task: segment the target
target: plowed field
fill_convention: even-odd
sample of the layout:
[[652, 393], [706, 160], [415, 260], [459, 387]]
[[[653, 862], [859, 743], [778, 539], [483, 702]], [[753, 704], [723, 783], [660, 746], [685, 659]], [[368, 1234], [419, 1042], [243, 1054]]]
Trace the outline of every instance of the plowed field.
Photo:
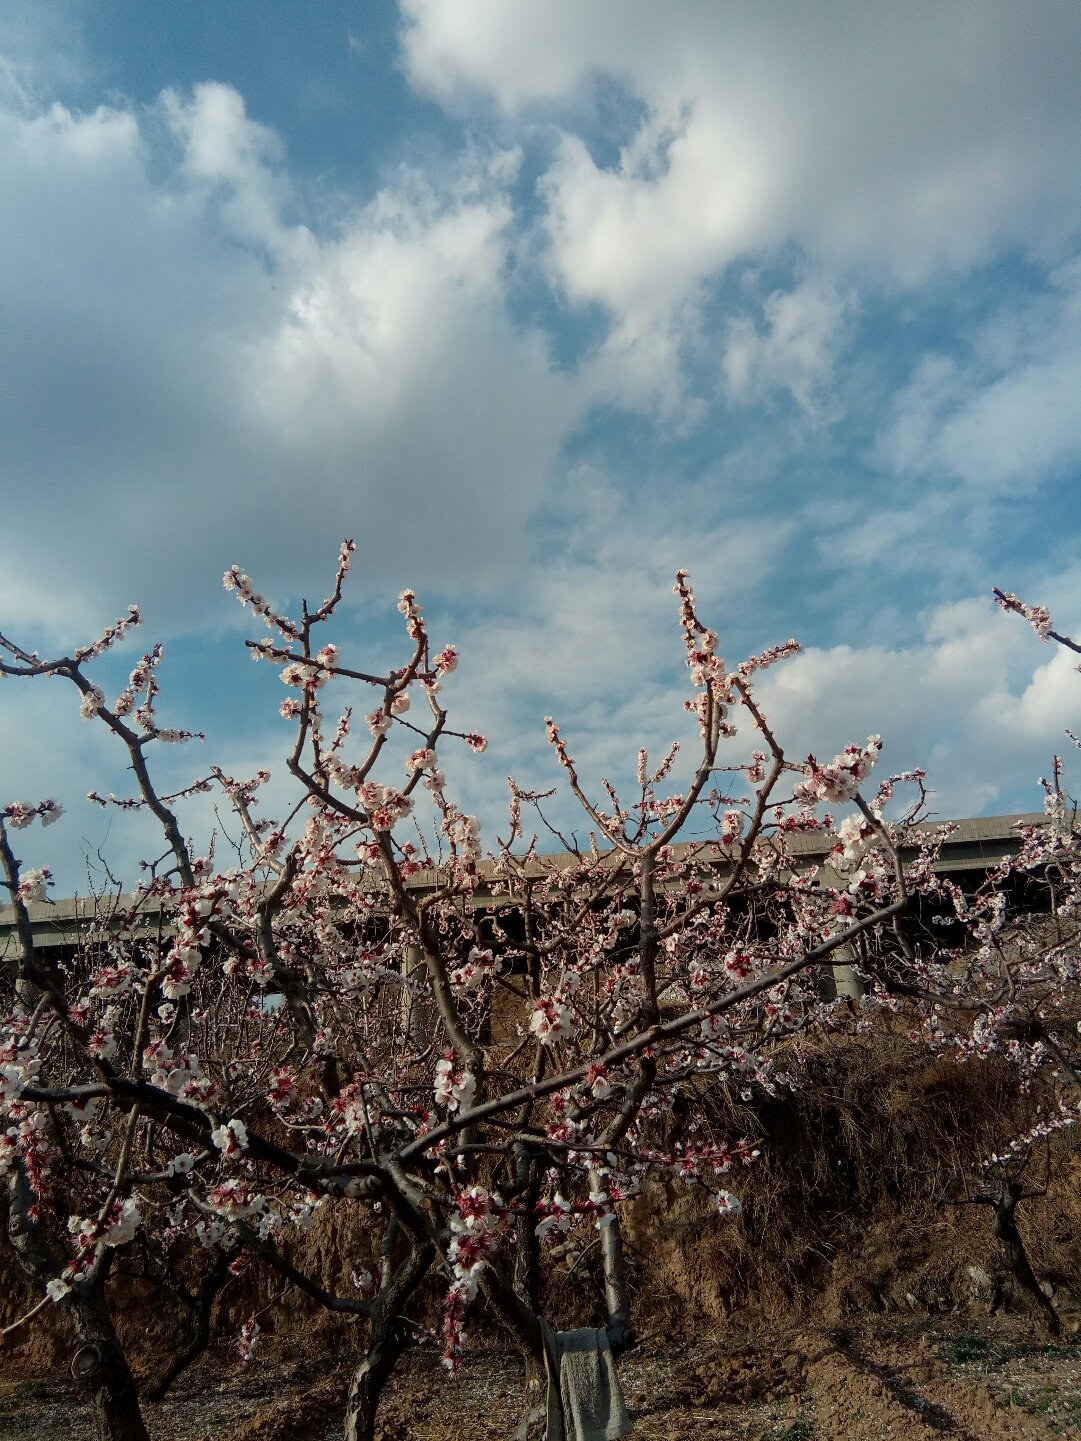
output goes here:
[[[653, 1337], [620, 1366], [638, 1441], [766, 1441], [927, 1441], [948, 1436], [953, 1441], [1081, 1441], [1081, 1344], [1043, 1345], [1025, 1324], [1012, 1319], [978, 1323], [864, 1323], [850, 1328], [743, 1337]], [[240, 1371], [208, 1359], [182, 1379], [166, 1402], [144, 1408], [153, 1441], [337, 1441], [348, 1366], [344, 1357], [297, 1357]], [[471, 1355], [457, 1378], [448, 1379], [432, 1355], [415, 1352], [387, 1390], [381, 1420], [381, 1441], [504, 1441], [522, 1411], [522, 1389], [518, 1366], [494, 1352], [481, 1350]], [[93, 1441], [89, 1415], [72, 1386], [59, 1378], [9, 1377], [0, 1382], [0, 1435], [7, 1441]]]

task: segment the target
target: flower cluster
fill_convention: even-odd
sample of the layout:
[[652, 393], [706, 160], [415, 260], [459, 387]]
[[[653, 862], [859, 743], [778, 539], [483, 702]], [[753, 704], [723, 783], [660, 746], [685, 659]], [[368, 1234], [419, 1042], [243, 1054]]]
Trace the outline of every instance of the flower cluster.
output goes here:
[[498, 1247], [498, 1233], [506, 1214], [501, 1196], [477, 1185], [457, 1193], [449, 1225], [451, 1236], [447, 1257], [454, 1278], [445, 1297], [443, 1311], [443, 1361], [449, 1370], [455, 1371], [461, 1360], [466, 1310], [476, 1295], [481, 1272]]
[[251, 1362], [255, 1346], [262, 1329], [254, 1318], [249, 1318], [242, 1325], [238, 1341], [238, 1356], [239, 1364], [243, 1366]]
[[1049, 610], [1042, 606], [1029, 606], [1011, 592], [1002, 592], [996, 589], [993, 593], [997, 604], [1005, 612], [1018, 614], [1028, 621], [1037, 635], [1044, 641], [1050, 640], [1053, 625]]
[[420, 642], [424, 640], [426, 634], [422, 617], [422, 609], [417, 600], [416, 594], [411, 588], [406, 588], [400, 594], [398, 599], [397, 608], [406, 619], [406, 630], [411, 639]]
[[476, 990], [495, 973], [495, 960], [493, 952], [489, 949], [482, 949], [475, 946], [470, 949], [465, 961], [450, 971], [450, 978], [453, 984], [467, 990]]
[[113, 1203], [101, 1222], [75, 1216], [69, 1217], [67, 1225], [84, 1265], [98, 1243], [111, 1248], [122, 1246], [134, 1238], [143, 1223], [143, 1218], [136, 1202], [131, 1196]]
[[120, 618], [111, 626], [106, 628], [100, 637], [89, 646], [76, 648], [73, 653], [73, 659], [80, 665], [98, 658], [109, 650], [133, 628], [141, 625], [141, 616], [137, 606], [130, 605], [126, 616]]
[[748, 680], [755, 672], [766, 669], [785, 659], [801, 653], [802, 648], [797, 640], [790, 639], [744, 660], [737, 666], [737, 673], [741, 680]]
[[0, 817], [11, 829], [18, 830], [25, 829], [36, 819], [46, 828], [60, 819], [63, 814], [63, 807], [55, 800], [49, 799], [37, 804], [27, 801], [17, 801], [8, 803], [0, 808]]
[[204, 1072], [202, 1063], [196, 1054], [182, 1052], [175, 1055], [163, 1037], [148, 1042], [143, 1054], [143, 1063], [150, 1082], [182, 1100], [204, 1102], [212, 1097], [215, 1091], [214, 1083]]
[[269, 628], [275, 628], [291, 638], [296, 638], [299, 634], [297, 627], [290, 621], [274, 612], [268, 601], [255, 590], [250, 577], [241, 570], [239, 566], [233, 565], [225, 573], [223, 579], [224, 588], [234, 592], [242, 606], [249, 607], [260, 617]]
[[812, 805], [822, 801], [838, 803], [852, 800], [877, 760], [882, 748], [881, 737], [870, 736], [863, 747], [851, 744], [822, 767], [810, 756], [804, 768], [805, 779], [794, 787], [795, 798], [803, 804]]
[[458, 1065], [456, 1054], [452, 1049], [443, 1053], [435, 1068], [434, 1089], [436, 1102], [452, 1112], [469, 1110], [476, 1092], [476, 1079], [471, 1073]]
[[570, 1230], [574, 1216], [574, 1207], [557, 1191], [553, 1197], [539, 1200], [536, 1204], [536, 1209], [542, 1218], [535, 1227], [536, 1236], [542, 1239], [554, 1231], [565, 1234]]
[[568, 1005], [557, 995], [541, 997], [536, 1000], [529, 1024], [529, 1029], [542, 1045], [551, 1045], [561, 1040], [571, 1039], [575, 1029], [573, 1013]]
[[21, 900], [28, 902], [44, 902], [47, 898], [47, 889], [53, 884], [51, 871], [48, 866], [24, 871], [21, 876], [18, 888], [18, 894]]
[[400, 791], [373, 781], [360, 783], [357, 793], [360, 801], [366, 809], [371, 827], [375, 832], [389, 832], [399, 820], [408, 815], [412, 808], [412, 800]]
[[215, 1147], [221, 1151], [225, 1157], [235, 1156], [246, 1150], [248, 1145], [247, 1130], [243, 1121], [235, 1118], [211, 1131], [211, 1140]]

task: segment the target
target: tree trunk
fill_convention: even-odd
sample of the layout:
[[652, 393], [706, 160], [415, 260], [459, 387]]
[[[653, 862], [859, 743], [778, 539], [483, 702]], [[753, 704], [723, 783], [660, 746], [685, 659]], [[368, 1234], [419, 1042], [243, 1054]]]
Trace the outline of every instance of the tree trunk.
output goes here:
[[206, 1349], [210, 1342], [211, 1320], [214, 1301], [228, 1279], [230, 1260], [229, 1254], [219, 1251], [210, 1271], [204, 1278], [192, 1303], [192, 1320], [188, 1338], [155, 1382], [145, 1388], [145, 1397], [151, 1401], [160, 1401], [174, 1382]]
[[515, 1230], [513, 1286], [535, 1312], [541, 1310], [540, 1289], [540, 1266], [541, 1254], [540, 1241], [536, 1233], [535, 1207], [540, 1191], [540, 1169], [525, 1147], [515, 1143], [515, 1175], [512, 1195], [518, 1207]]
[[601, 1247], [604, 1271], [605, 1295], [608, 1317], [607, 1333], [611, 1350], [617, 1355], [633, 1346], [635, 1339], [627, 1292], [622, 1239], [618, 1218], [601, 1231]]
[[838, 947], [834, 954], [834, 962], [831, 969], [833, 996], [840, 999], [860, 1000], [866, 993], [866, 986], [855, 974], [854, 952], [852, 946]]
[[546, 1373], [544, 1344], [538, 1312], [520, 1295], [511, 1281], [497, 1266], [489, 1264], [482, 1272], [481, 1286], [495, 1313], [515, 1338], [523, 1355], [526, 1376], [525, 1413], [510, 1441], [520, 1441], [528, 1436], [532, 1440], [538, 1419], [545, 1413]]
[[373, 1318], [373, 1333], [366, 1356], [352, 1377], [347, 1402], [344, 1436], [346, 1441], [374, 1441], [376, 1416], [383, 1387], [405, 1348], [402, 1330], [392, 1324], [382, 1327], [377, 1335]]
[[150, 1441], [141, 1413], [136, 1385], [126, 1358], [115, 1333], [104, 1292], [104, 1277], [74, 1287], [69, 1303], [77, 1336], [82, 1345], [75, 1355], [77, 1378], [88, 1388], [98, 1441]]
[[1008, 1181], [994, 1205], [993, 1231], [1004, 1246], [1011, 1272], [1020, 1287], [1027, 1304], [1041, 1319], [1048, 1334], [1057, 1339], [1061, 1334], [1061, 1321], [1052, 1302], [1040, 1285], [1029, 1259], [1015, 1220], [1015, 1209], [1021, 1197], [1018, 1187]]
[[426, 1274], [434, 1258], [434, 1246], [411, 1242], [406, 1256], [385, 1280], [372, 1307], [370, 1339], [366, 1355], [354, 1374], [350, 1385], [346, 1408], [344, 1441], [374, 1441], [376, 1416], [383, 1388], [409, 1341], [400, 1313]]
[[[84, 1370], [78, 1378], [89, 1388], [98, 1441], [150, 1441], [142, 1418], [134, 1379], [113, 1327], [105, 1293], [108, 1259], [88, 1280], [75, 1283], [66, 1301], [81, 1346], [75, 1354]], [[8, 1184], [8, 1235], [21, 1269], [42, 1292], [49, 1281], [59, 1276], [63, 1261], [53, 1254], [33, 1214], [34, 1197], [22, 1166], [13, 1169]]]

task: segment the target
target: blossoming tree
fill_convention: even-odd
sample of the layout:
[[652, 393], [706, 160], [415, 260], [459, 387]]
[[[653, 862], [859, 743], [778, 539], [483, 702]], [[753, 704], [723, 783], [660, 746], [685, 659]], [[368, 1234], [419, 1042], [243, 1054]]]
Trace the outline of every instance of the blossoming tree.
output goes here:
[[[698, 1104], [710, 1087], [774, 1087], [791, 1038], [820, 1023], [849, 1024], [853, 1008], [823, 999], [822, 978], [836, 963], [915, 967], [904, 919], [916, 893], [933, 885], [933, 838], [884, 816], [899, 776], [864, 792], [881, 742], [849, 745], [828, 763], [789, 760], [755, 699], [755, 675], [797, 651], [791, 641], [729, 668], [682, 572], [676, 586], [699, 748], [690, 782], [673, 794], [676, 747], [657, 764], [640, 751], [633, 794], [588, 795], [560, 726], [546, 723], [563, 780], [590, 821], [589, 845], [574, 845], [545, 821], [546, 797], [511, 784], [509, 830], [485, 852], [477, 820], [456, 805], [443, 765], [455, 745], [483, 752], [483, 737], [451, 729], [442, 696], [458, 652], [432, 642], [415, 593], [399, 597], [408, 648], [400, 667], [379, 675], [356, 667], [326, 635], [336, 620], [354, 545], [345, 543], [331, 596], [295, 617], [277, 612], [237, 567], [224, 581], [269, 633], [247, 643], [254, 659], [278, 668], [295, 734], [285, 765], [297, 790], [292, 811], [271, 821], [257, 816], [264, 773], [240, 781], [212, 767], [185, 793], [162, 795], [152, 778], [154, 748], [195, 738], [159, 722], [159, 646], [148, 651], [115, 701], [92, 679], [93, 664], [140, 622], [134, 609], [93, 644], [48, 661], [0, 636], [3, 675], [66, 680], [80, 693], [81, 713], [125, 747], [138, 791], [128, 799], [91, 794], [98, 804], [153, 813], [168, 849], [112, 907], [105, 935], [60, 969], [36, 950], [30, 908], [47, 894], [48, 869], [23, 869], [15, 853], [19, 832], [60, 818], [53, 799], [0, 805], [0, 864], [14, 910], [16, 943], [4, 957], [0, 1162], [7, 1176], [9, 1238], [41, 1301], [70, 1310], [101, 1438], [130, 1441], [146, 1436], [131, 1370], [116, 1337], [106, 1282], [113, 1259], [136, 1236], [159, 1255], [205, 1254], [202, 1296], [212, 1298], [228, 1264], [273, 1267], [328, 1310], [365, 1317], [367, 1342], [348, 1396], [346, 1437], [372, 1438], [381, 1387], [405, 1346], [420, 1333], [419, 1291], [437, 1287], [445, 1362], [458, 1365], [470, 1307], [480, 1291], [533, 1364], [541, 1364], [546, 1253], [570, 1231], [599, 1232], [607, 1336], [616, 1353], [634, 1341], [618, 1219], [624, 1203], [658, 1175], [701, 1188], [722, 1217], [739, 1212], [739, 1173], [757, 1154], [742, 1138], [712, 1134]], [[306, 1272], [295, 1236], [322, 1206], [359, 1212], [382, 1260], [367, 1290], [328, 1291]], [[187, 840], [177, 814], [189, 797], [213, 789], [231, 806], [241, 838], [228, 868]], [[245, 1355], [257, 1344], [254, 1319], [240, 1338]]]
[[[998, 1058], [1011, 1064], [1019, 1090], [1033, 1097], [1030, 1125], [1018, 1134], [1005, 1135], [999, 1148], [983, 1160], [980, 1174], [967, 1199], [992, 1207], [994, 1235], [1000, 1240], [1021, 1297], [1054, 1337], [1060, 1334], [1061, 1322], [1052, 1300], [1038, 1281], [1017, 1223], [1019, 1203], [1045, 1192], [1051, 1170], [1052, 1138], [1081, 1122], [1081, 1010], [1077, 996], [1081, 926], [1081, 845], [1074, 808], [1064, 788], [1062, 758], [1054, 756], [1049, 777], [1043, 779], [1045, 824], [1019, 826], [1019, 852], [991, 871], [973, 894], [939, 877], [935, 883], [943, 919], [959, 927], [960, 941], [930, 954], [916, 977], [925, 1035], [932, 1047], [968, 1059]], [[1028, 605], [1010, 592], [992, 592], [1001, 610], [1025, 618], [1042, 640], [1081, 655], [1081, 644], [1055, 629], [1047, 607]], [[1028, 898], [1011, 902], [1011, 891], [1029, 890]], [[1076, 735], [1066, 732], [1075, 746], [1081, 746]]]

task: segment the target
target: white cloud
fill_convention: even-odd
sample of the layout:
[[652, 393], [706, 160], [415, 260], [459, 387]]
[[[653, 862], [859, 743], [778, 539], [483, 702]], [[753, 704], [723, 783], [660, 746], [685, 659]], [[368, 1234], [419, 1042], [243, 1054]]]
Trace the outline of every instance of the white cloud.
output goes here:
[[[589, 783], [631, 773], [640, 742], [657, 751], [682, 727], [679, 641], [670, 591], [676, 566], [689, 566], [708, 620], [759, 645], [785, 639], [760, 627], [787, 608], [853, 645], [817, 650], [767, 676], [768, 703], [796, 753], [883, 731], [891, 764], [926, 764], [944, 813], [1017, 805], [1016, 777], [1041, 771], [1069, 719], [1074, 674], [1025, 630], [972, 601], [931, 613], [912, 644], [912, 597], [968, 596], [995, 580], [1022, 590], [1021, 578], [982, 574], [999, 496], [1032, 495], [1081, 456], [1074, 396], [1081, 382], [1081, 279], [1061, 260], [1075, 244], [1080, 155], [1059, 142], [1078, 127], [1078, 30], [1066, 5], [940, 4], [739, 5], [687, 0], [675, 18], [645, 0], [407, 0], [403, 58], [412, 84], [473, 124], [473, 141], [453, 160], [449, 128], [427, 152], [426, 168], [385, 172], [379, 192], [350, 200], [320, 194], [234, 89], [215, 83], [166, 92], [150, 110], [118, 101], [83, 114], [51, 103], [44, 48], [0, 75], [0, 285], [5, 501], [0, 613], [9, 628], [83, 640], [135, 598], [149, 605], [153, 634], [229, 622], [219, 575], [237, 560], [269, 591], [321, 595], [341, 536], [360, 541], [354, 594], [418, 584], [436, 616], [456, 605], [463, 666], [447, 689], [458, 722], [490, 733], [492, 750], [459, 766], [465, 800], [488, 817], [502, 808], [505, 771], [542, 785], [556, 776], [543, 740], [543, 713], [559, 715]], [[14, 721], [0, 722], [28, 781], [62, 754], [58, 779], [84, 792], [101, 758], [65, 741], [46, 708], [31, 710], [32, 744], [16, 753]], [[987, 300], [973, 269], [1026, 257], [1031, 300]], [[891, 407], [889, 388], [915, 334], [935, 337]], [[754, 406], [790, 395], [807, 425], [761, 424]], [[277, 754], [263, 731], [235, 743], [237, 773]], [[578, 456], [626, 455], [627, 475], [603, 481]], [[868, 419], [823, 433], [854, 397]], [[645, 411], [621, 429], [597, 402]], [[512, 317], [511, 306], [546, 317], [549, 333]], [[1070, 619], [1071, 593], [1046, 598]], [[194, 752], [164, 758], [186, 775]], [[862, 449], [885, 414], [876, 455]], [[548, 348], [577, 359], [560, 371]]]
[[[1040, 808], [1042, 797], [1036, 778], [1047, 773], [1053, 753], [1066, 754], [1068, 778], [1076, 790], [1081, 782], [1081, 769], [1069, 761], [1072, 748], [1063, 733], [1075, 724], [1081, 702], [1081, 678], [1069, 653], [1058, 647], [1044, 648], [1024, 623], [1000, 613], [989, 600], [972, 599], [934, 608], [924, 619], [922, 640], [902, 649], [855, 645], [812, 650], [765, 675], [760, 688], [762, 702], [779, 737], [787, 738], [794, 759], [812, 750], [821, 759], [874, 732], [886, 742], [880, 767], [886, 773], [920, 766], [926, 771], [932, 810], [942, 818]], [[1078, 579], [1077, 573], [1048, 584], [1043, 594], [1058, 593]], [[1063, 613], [1064, 625], [1081, 620], [1076, 611]]]
[[727, 393], [733, 401], [744, 402], [779, 388], [788, 391], [807, 416], [816, 416], [822, 407], [832, 376], [834, 362], [852, 305], [827, 278], [807, 279], [789, 292], [773, 291], [763, 306], [765, 329], [760, 331], [750, 316], [740, 316], [730, 321], [724, 353], [723, 372]]
[[291, 195], [287, 177], [279, 167], [283, 149], [276, 133], [247, 116], [243, 99], [233, 87], [218, 83], [197, 84], [190, 98], [167, 89], [160, 98], [160, 108], [170, 129], [183, 150], [178, 176], [204, 205], [216, 193], [222, 197], [221, 216], [229, 231], [240, 240], [266, 246], [272, 255], [292, 252], [302, 261], [309, 235], [302, 227], [290, 228], [282, 222], [282, 208]]
[[[648, 0], [600, 0], [586, 7], [567, 0], [405, 0], [404, 55], [411, 81], [449, 105], [487, 94], [509, 113], [530, 113], [531, 107], [568, 108], [601, 74], [616, 78], [647, 105], [646, 132], [662, 117], [686, 113], [689, 119], [654, 198], [667, 202], [696, 174], [701, 215], [686, 239], [687, 254], [714, 228], [723, 246], [722, 197], [731, 177], [747, 169], [755, 178], [756, 203], [748, 207], [756, 227], [786, 227], [801, 213], [823, 239], [847, 252], [887, 256], [903, 272], [923, 271], [928, 263], [964, 263], [985, 249], [989, 235], [1014, 236], [1023, 244], [1050, 244], [1048, 227], [1071, 230], [1077, 225], [1072, 199], [1061, 191], [1061, 141], [1080, 105], [1074, 81], [1080, 39], [1071, 5], [1045, 0], [1019, 11], [1004, 0], [979, 5], [922, 3], [900, 7], [869, 7], [856, 0], [815, 8], [780, 0], [754, 7], [704, 0], [681, 5], [677, 23]], [[616, 175], [630, 193], [639, 178], [635, 165], [622, 164]]]
[[72, 13], [72, 0], [54, 0], [48, 5], [38, 0], [6, 0], [0, 11], [0, 104], [30, 113], [41, 106], [43, 96], [51, 95], [57, 83], [81, 84], [91, 67], [80, 40], [78, 21]]
[[[457, 643], [463, 659], [441, 694], [453, 730], [481, 730], [491, 742], [483, 757], [448, 739], [444, 749], [453, 798], [483, 819], [488, 840], [505, 827], [506, 774], [541, 790], [564, 780], [544, 737], [544, 714], [557, 717], [588, 794], [600, 800], [605, 776], [630, 795], [638, 746], [659, 757], [673, 738], [684, 743], [674, 785], [684, 784], [696, 758], [696, 726], [681, 708], [688, 689], [671, 580], [680, 561], [689, 564], [703, 621], [718, 628], [727, 660], [738, 662], [737, 633], [754, 648], [782, 641], [788, 633], [763, 620], [767, 587], [786, 538], [772, 521], [742, 522], [704, 504], [692, 538], [671, 514], [663, 496], [628, 497], [584, 471], [573, 476], [563, 502], [570, 540], [562, 552], [523, 570], [518, 584], [472, 620], [453, 619], [439, 602], [427, 607], [435, 644]], [[881, 732], [886, 744], [881, 770], [925, 768], [934, 812], [943, 817], [1039, 808], [1038, 775], [1047, 773], [1053, 752], [1066, 753], [1068, 782], [1081, 787], [1081, 765], [1062, 732], [1076, 726], [1081, 690], [1075, 656], [1038, 640], [1021, 620], [1003, 615], [986, 599], [968, 598], [927, 611], [912, 644], [892, 648], [870, 642], [816, 648], [765, 673], [758, 697], [790, 759], [831, 756], [847, 742]], [[18, 798], [55, 795], [69, 808], [61, 826], [25, 836], [26, 864], [54, 864], [69, 891], [83, 883], [78, 840], [85, 838], [92, 856], [99, 846], [129, 885], [139, 857], [159, 854], [159, 835], [149, 819], [99, 813], [80, 801], [88, 786], [128, 793], [120, 751], [100, 726], [79, 720], [67, 686], [5, 681], [0, 696], [0, 744], [20, 757]], [[290, 728], [246, 705], [244, 724], [217, 722], [206, 745], [156, 748], [152, 759], [163, 790], [185, 784], [214, 761], [237, 777], [267, 767], [275, 776], [259, 814], [280, 815], [292, 790], [283, 763]], [[1051, 608], [1057, 626], [1081, 635], [1076, 568], [1056, 576], [1000, 577]], [[200, 798], [182, 806], [182, 826], [202, 848], [215, 824], [210, 800]], [[585, 837], [590, 824], [564, 789], [546, 809], [561, 827]], [[201, 700], [192, 693], [162, 712], [172, 722], [199, 724]], [[724, 764], [744, 761], [756, 738], [746, 726], [721, 757]], [[254, 671], [237, 646], [238, 688]]]
[[[674, 738], [684, 746], [673, 785], [685, 784], [697, 756], [696, 726], [682, 710], [687, 684], [671, 591], [669, 544], [677, 539], [647, 504], [638, 514], [594, 479], [579, 478], [586, 494], [579, 549], [540, 573], [495, 622], [490, 617], [455, 632], [463, 660], [444, 695], [454, 729], [477, 727], [490, 737], [489, 752], [454, 766], [454, 787], [466, 806], [484, 816], [489, 835], [503, 822], [508, 772], [528, 788], [563, 787], [544, 807], [563, 829], [584, 838], [591, 824], [566, 793], [563, 775], [544, 739], [543, 716], [555, 715], [588, 795], [603, 802], [602, 777], [630, 796], [639, 744], [658, 758]], [[881, 775], [921, 766], [926, 771], [930, 810], [941, 819], [1038, 809], [1043, 801], [1037, 778], [1048, 773], [1053, 753], [1065, 755], [1067, 784], [1081, 792], [1081, 761], [1063, 732], [1077, 726], [1081, 688], [1075, 657], [1058, 646], [1043, 646], [1023, 622], [998, 611], [988, 597], [971, 597], [927, 610], [911, 643], [892, 647], [869, 641], [809, 649], [766, 672], [758, 681], [758, 700], [791, 761], [832, 756], [847, 743], [881, 733], [885, 743]], [[691, 559], [701, 617], [718, 628], [730, 664], [743, 658], [733, 645], [734, 632], [752, 636], [754, 649], [786, 639], [784, 632], [762, 631], [762, 557], [777, 546], [767, 529], [730, 532], [719, 516], [702, 525]], [[1058, 625], [1081, 634], [1077, 570], [1035, 578], [1030, 600], [1048, 602]], [[659, 541], [658, 557], [634, 573], [618, 562], [628, 531], [639, 520]], [[742, 722], [739, 735], [724, 747], [722, 764], [743, 764], [758, 739]], [[588, 559], [595, 526], [614, 539], [612, 552]]]
[[969, 353], [960, 358], [932, 353], [925, 356], [895, 400], [893, 417], [880, 440], [880, 457], [895, 470], [917, 474], [950, 476], [986, 490], [1029, 489], [1039, 479], [1081, 461], [1081, 420], [1075, 398], [1081, 391], [1081, 263], [1074, 261], [1053, 275], [1048, 294], [1004, 309], [971, 336]]
[[[545, 741], [544, 716], [551, 713], [561, 725], [587, 791], [598, 798], [604, 775], [621, 787], [633, 779], [639, 745], [659, 759], [674, 738], [685, 746], [680, 775], [693, 766], [696, 726], [681, 707], [688, 690], [673, 582], [677, 568], [689, 569], [704, 620], [717, 626], [727, 642], [735, 629], [758, 631], [764, 591], [772, 574], [770, 559], [783, 551], [793, 526], [783, 519], [741, 517], [707, 486], [684, 496], [677, 512], [664, 492], [627, 495], [585, 466], [572, 473], [556, 499], [564, 545], [536, 557], [497, 609], [457, 629], [451, 638], [461, 647], [462, 663], [446, 690], [454, 727], [476, 728], [489, 737], [490, 749], [478, 763], [457, 767], [468, 805], [500, 819], [505, 811], [507, 773], [528, 787], [547, 788], [563, 778]], [[583, 835], [588, 825], [573, 802], [553, 804], [551, 813]], [[786, 639], [777, 633], [763, 638], [763, 643]]]
[[373, 199], [315, 233], [289, 218], [298, 201], [272, 133], [246, 115], [241, 97], [222, 85], [202, 85], [188, 98], [167, 92], [154, 114], [107, 106], [84, 116], [55, 105], [41, 114], [0, 114], [0, 163], [6, 181], [0, 244], [6, 415], [0, 446], [7, 482], [6, 555], [0, 605], [10, 624], [45, 625], [61, 640], [136, 599], [149, 607], [158, 628], [190, 627], [221, 613], [220, 574], [234, 560], [293, 593], [320, 585], [342, 535], [355, 534], [372, 581], [400, 585], [403, 571], [468, 588], [496, 585], [514, 564], [527, 518], [543, 494], [562, 436], [581, 402], [553, 367], [540, 334], [516, 327], [507, 313], [501, 276], [514, 242], [506, 196], [517, 162], [512, 152], [471, 152], [438, 183], [403, 170]]
[[[649, 361], [678, 354], [685, 307], [734, 261], [753, 255], [777, 256], [794, 244], [817, 271], [843, 270], [910, 287], [933, 275], [966, 270], [1012, 250], [1045, 259], [1062, 256], [1077, 234], [1081, 154], [1061, 143], [1081, 123], [1081, 96], [1074, 81], [1081, 58], [1081, 31], [1068, 4], [921, 4], [901, 6], [689, 3], [679, 7], [678, 21], [647, 0], [600, 0], [587, 6], [543, 0], [405, 0], [404, 51], [409, 79], [444, 104], [471, 114], [486, 100], [519, 121], [543, 120], [558, 126], [557, 154], [540, 182], [553, 278], [571, 302], [603, 304], [614, 321], [607, 349], [620, 356], [641, 348]], [[601, 161], [591, 149], [588, 98], [614, 83], [640, 104], [640, 118], [614, 164]]]

